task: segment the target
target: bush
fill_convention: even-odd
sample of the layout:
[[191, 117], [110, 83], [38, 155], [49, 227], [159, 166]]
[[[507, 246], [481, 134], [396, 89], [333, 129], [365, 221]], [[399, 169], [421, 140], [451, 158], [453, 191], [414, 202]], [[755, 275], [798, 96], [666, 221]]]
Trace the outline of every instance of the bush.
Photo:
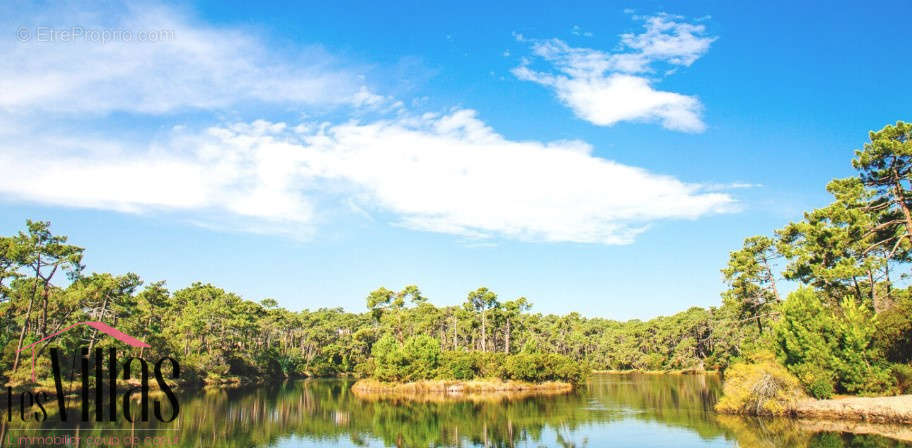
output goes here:
[[442, 379], [470, 380], [476, 377], [475, 358], [470, 352], [447, 351], [442, 354], [437, 376]]
[[833, 373], [810, 363], [804, 363], [791, 366], [789, 370], [794, 373], [810, 395], [818, 399], [826, 399], [831, 398], [835, 391], [835, 379]]
[[542, 381], [543, 371], [542, 363], [540, 362], [543, 355], [539, 354], [517, 354], [512, 356], [506, 361], [505, 372], [508, 378], [521, 381], [536, 382]]
[[480, 352], [472, 352], [475, 359], [475, 376], [481, 378], [505, 378], [505, 363], [508, 356], [504, 353]]
[[900, 394], [905, 394], [912, 393], [912, 366], [904, 364], [895, 364], [891, 366], [891, 374], [895, 383], [897, 392]]
[[856, 304], [852, 297], [843, 300], [840, 305], [841, 319], [836, 319], [836, 334], [838, 338], [838, 347], [834, 361], [834, 366], [840, 381], [840, 385], [846, 392], [856, 394], [878, 394], [888, 392], [893, 389], [893, 380], [890, 374], [889, 366], [884, 360], [883, 356], [874, 345], [874, 338], [877, 320], [872, 311], [862, 304]]
[[401, 351], [397, 341], [392, 335], [385, 335], [373, 344], [371, 352], [374, 363], [373, 377], [385, 381], [396, 381], [401, 379], [401, 369], [403, 362]]
[[402, 349], [405, 367], [403, 376], [406, 381], [412, 381], [424, 379], [429, 379], [435, 376], [439, 361], [441, 352], [439, 341], [432, 337], [424, 335], [419, 335], [407, 339]]
[[784, 367], [777, 362], [774, 355], [768, 352], [760, 352], [752, 357], [752, 361], [733, 364], [726, 370], [722, 397], [716, 405], [716, 410], [724, 413], [758, 415], [781, 415], [789, 413], [794, 403], [805, 397], [800, 381]]
[[464, 352], [458, 351], [442, 352], [438, 341], [432, 337], [424, 336], [409, 337], [402, 345], [392, 335], [385, 335], [374, 343], [371, 351], [372, 356], [368, 361], [367, 375], [381, 381], [408, 382], [434, 378], [446, 380], [469, 380], [479, 378], [497, 378], [538, 383], [548, 381], [557, 381], [566, 382], [576, 385], [582, 383], [587, 376], [588, 366], [559, 354], [540, 354], [522, 353], [513, 355], [497, 352]]
[[557, 354], [525, 354], [521, 353], [507, 357], [505, 365], [505, 371], [507, 379], [531, 382], [558, 381], [568, 382], [575, 385], [582, 383], [586, 376], [585, 367], [565, 356]]
[[650, 353], [641, 357], [634, 362], [634, 367], [642, 370], [655, 371], [662, 370], [665, 362], [665, 357], [659, 353]]
[[557, 354], [547, 354], [545, 357], [545, 364], [549, 377], [548, 379], [554, 381], [562, 381], [577, 385], [581, 384], [586, 379], [588, 372], [592, 370], [586, 363], [573, 360], [565, 356]]
[[889, 362], [905, 364], [912, 362], [912, 299], [909, 295], [911, 291], [907, 290], [894, 290], [896, 304], [889, 309], [878, 314], [876, 323], [877, 329], [875, 333], [875, 346], [884, 353]]
[[437, 371], [441, 352], [439, 342], [434, 338], [423, 335], [410, 337], [402, 344], [398, 343], [396, 339], [389, 335], [385, 335], [373, 345], [371, 352], [374, 359], [374, 378], [386, 381], [413, 381], [433, 378]]
[[819, 398], [831, 396], [834, 391], [861, 394], [882, 393], [892, 389], [892, 379], [883, 357], [875, 345], [876, 320], [870, 310], [850, 297], [843, 300], [838, 309], [832, 310], [824, 304], [810, 288], [802, 288], [792, 293], [781, 306], [782, 317], [774, 329], [774, 338], [777, 351], [784, 365], [797, 376], [808, 392]]

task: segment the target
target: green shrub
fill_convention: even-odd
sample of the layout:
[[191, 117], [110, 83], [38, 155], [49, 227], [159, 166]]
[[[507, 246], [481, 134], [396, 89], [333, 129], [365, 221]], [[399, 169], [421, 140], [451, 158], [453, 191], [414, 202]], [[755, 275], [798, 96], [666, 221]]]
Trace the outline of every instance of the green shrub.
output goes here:
[[638, 369], [653, 371], [663, 370], [663, 366], [665, 362], [665, 356], [659, 353], [650, 353], [641, 357], [634, 363], [634, 367]]
[[575, 361], [565, 356], [557, 354], [547, 354], [545, 358], [546, 371], [549, 372], [549, 380], [556, 381], [562, 381], [577, 385], [582, 383], [588, 375], [587, 374], [591, 369], [586, 362]]
[[508, 379], [531, 382], [558, 381], [580, 384], [585, 380], [586, 374], [585, 367], [580, 363], [576, 362], [565, 356], [557, 354], [527, 354], [521, 353], [507, 357], [505, 365], [505, 372]]
[[507, 356], [505, 353], [479, 352], [472, 352], [475, 358], [475, 363], [474, 368], [476, 377], [483, 378], [504, 378], [505, 374], [504, 367]]
[[834, 365], [842, 388], [847, 392], [855, 394], [875, 394], [887, 392], [893, 389], [893, 380], [890, 374], [889, 366], [884, 360], [883, 356], [874, 345], [875, 325], [877, 320], [872, 311], [863, 304], [857, 304], [853, 298], [849, 297], [840, 303], [841, 319], [836, 319], [836, 334], [838, 338], [838, 350], [835, 354]]
[[366, 373], [373, 378], [383, 381], [407, 382], [434, 378], [443, 379], [468, 380], [479, 378], [495, 378], [531, 382], [559, 381], [580, 384], [585, 380], [589, 366], [558, 354], [541, 354], [521, 353], [513, 355], [497, 352], [466, 352], [456, 351], [442, 352], [438, 340], [424, 335], [411, 337], [401, 344], [392, 335], [385, 335], [372, 345], [371, 356], [367, 363]]
[[542, 354], [530, 354], [520, 353], [509, 357], [506, 362], [505, 369], [508, 378], [520, 381], [537, 382], [541, 381], [543, 374], [543, 367], [541, 361]]
[[789, 370], [794, 373], [810, 395], [818, 399], [826, 399], [831, 398], [835, 391], [835, 381], [834, 374], [831, 372], [811, 363], [804, 363], [791, 366]]
[[475, 357], [469, 352], [448, 351], [442, 354], [437, 376], [443, 379], [470, 380], [474, 378], [476, 374], [475, 365]]
[[423, 335], [408, 338], [402, 348], [402, 365], [400, 377], [407, 381], [411, 381], [434, 378], [439, 362], [441, 351], [439, 341], [429, 336]]
[[895, 383], [897, 392], [900, 394], [905, 394], [912, 393], [912, 365], [902, 364], [893, 364], [891, 367], [891, 374]]
[[909, 289], [903, 290], [894, 290], [895, 300], [895, 306], [878, 314], [876, 323], [877, 329], [875, 336], [875, 346], [884, 354], [888, 361], [895, 363], [907, 364], [912, 362], [912, 298]]
[[402, 366], [403, 362], [401, 350], [396, 338], [390, 335], [385, 335], [374, 343], [371, 350], [372, 359], [374, 360], [374, 366], [373, 377], [383, 381], [396, 381], [402, 379]]
[[436, 339], [423, 335], [410, 337], [401, 345], [392, 335], [385, 335], [374, 344], [371, 350], [374, 368], [372, 376], [382, 381], [413, 381], [432, 378], [436, 375], [441, 354], [440, 345]]
[[892, 380], [883, 357], [875, 345], [876, 320], [871, 311], [863, 304], [858, 304], [850, 297], [843, 300], [836, 310], [826, 306], [811, 288], [802, 288], [792, 293], [780, 307], [782, 317], [776, 325], [773, 332], [777, 352], [784, 365], [798, 377], [808, 392], [817, 397], [829, 397], [835, 391], [859, 394], [882, 393], [893, 389]]
[[831, 398], [834, 392], [834, 384], [829, 378], [818, 377], [809, 382], [807, 388], [809, 393], [814, 397], [820, 399], [826, 399]]

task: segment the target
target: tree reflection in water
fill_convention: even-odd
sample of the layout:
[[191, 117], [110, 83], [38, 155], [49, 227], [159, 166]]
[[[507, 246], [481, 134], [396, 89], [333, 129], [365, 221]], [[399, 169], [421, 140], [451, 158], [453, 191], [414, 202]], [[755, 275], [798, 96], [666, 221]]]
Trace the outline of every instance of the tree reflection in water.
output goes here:
[[[80, 436], [134, 434], [141, 437], [175, 433], [149, 430], [177, 428], [179, 446], [241, 447], [304, 446], [396, 446], [400, 447], [457, 446], [512, 447], [519, 446], [585, 447], [624, 440], [635, 441], [637, 445], [661, 446], [663, 441], [673, 436], [676, 446], [810, 447], [907, 446], [885, 437], [809, 431], [806, 425], [788, 420], [761, 420], [717, 415], [711, 410], [722, 389], [718, 377], [698, 375], [685, 376], [632, 374], [628, 375], [594, 375], [587, 385], [572, 393], [555, 395], [499, 394], [490, 396], [426, 397], [417, 400], [412, 397], [357, 396], [350, 391], [352, 381], [341, 379], [292, 381], [273, 385], [230, 389], [209, 389], [183, 394], [179, 419], [171, 424], [138, 423], [78, 428]], [[4, 435], [46, 435], [48, 429], [62, 428], [53, 416], [43, 424], [2, 421]], [[35, 431], [9, 431], [26, 427]], [[134, 431], [109, 431], [105, 429], [130, 429]]]

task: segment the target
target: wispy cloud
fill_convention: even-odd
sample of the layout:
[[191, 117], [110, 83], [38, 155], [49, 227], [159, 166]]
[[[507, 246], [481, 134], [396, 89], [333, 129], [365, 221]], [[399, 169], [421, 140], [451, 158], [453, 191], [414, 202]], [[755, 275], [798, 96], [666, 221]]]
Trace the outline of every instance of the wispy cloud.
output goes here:
[[658, 121], [667, 129], [688, 132], [702, 132], [706, 127], [701, 118], [702, 105], [696, 97], [654, 89], [652, 80], [645, 76], [654, 73], [658, 64], [670, 67], [664, 74], [672, 74], [676, 68], [689, 66], [706, 53], [716, 37], [708, 36], [704, 25], [687, 23], [679, 16], [661, 14], [644, 19], [644, 32], [637, 34], [629, 33], [620, 35], [620, 49], [613, 52], [605, 52], [593, 49], [572, 47], [560, 39], [532, 40], [516, 34], [516, 40], [530, 42], [534, 56], [548, 62], [552, 69], [541, 71], [532, 68], [533, 60], [526, 59], [512, 71], [517, 78], [550, 87], [564, 104], [571, 108], [577, 116], [597, 125], [610, 126], [622, 121]]
[[201, 132], [176, 131], [167, 139], [142, 150], [93, 155], [89, 152], [34, 154], [27, 158], [6, 147], [0, 159], [4, 174], [0, 180], [0, 192], [19, 198], [56, 204], [128, 211], [183, 210], [261, 219], [266, 225], [312, 226], [319, 197], [396, 217], [393, 222], [410, 228], [477, 238], [502, 237], [533, 241], [564, 241], [610, 244], [628, 244], [654, 220], [687, 219], [734, 210], [735, 202], [727, 193], [704, 192], [700, 186], [596, 157], [588, 144], [577, 140], [548, 142], [510, 140], [496, 133], [469, 110], [459, 109], [444, 115], [427, 115], [361, 123], [313, 124], [292, 127], [264, 121], [209, 128]]
[[[22, 37], [0, 39], [0, 111], [20, 115], [36, 111], [41, 113], [102, 115], [113, 112], [161, 114], [185, 110], [219, 110], [246, 103], [262, 103], [284, 105], [334, 105], [377, 106], [385, 99], [369, 89], [356, 71], [342, 67], [340, 62], [317, 46], [303, 47], [279, 54], [249, 30], [201, 24], [175, 9], [158, 6], [129, 6], [102, 13], [68, 10], [66, 5], [55, 5], [54, 12], [33, 13], [25, 8], [16, 9], [7, 4], [8, 15], [2, 20], [5, 30], [21, 29]], [[139, 33], [154, 29], [163, 35], [155, 41], [113, 39], [105, 42], [90, 38], [89, 33]], [[66, 34], [82, 29], [83, 37]]]
[[572, 35], [587, 37], [591, 37], [594, 35], [592, 32], [584, 30], [578, 25], [574, 25], [571, 30]]

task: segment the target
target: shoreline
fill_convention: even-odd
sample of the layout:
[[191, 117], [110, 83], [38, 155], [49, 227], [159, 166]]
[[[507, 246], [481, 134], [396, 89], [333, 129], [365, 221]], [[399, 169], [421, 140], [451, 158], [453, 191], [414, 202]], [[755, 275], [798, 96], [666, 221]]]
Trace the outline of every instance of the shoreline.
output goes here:
[[814, 432], [834, 432], [849, 433], [863, 435], [875, 435], [905, 442], [912, 442], [912, 427], [903, 424], [889, 423], [882, 423], [866, 421], [852, 420], [832, 420], [799, 418], [795, 418], [796, 422], [803, 430]]
[[402, 383], [384, 382], [372, 379], [360, 379], [352, 385], [351, 391], [369, 394], [393, 394], [404, 395], [435, 394], [456, 395], [470, 393], [519, 392], [530, 392], [565, 393], [573, 390], [573, 384], [562, 382], [554, 382], [532, 383], [509, 380], [491, 379], [469, 380], [426, 380]]
[[803, 419], [836, 421], [843, 420], [872, 423], [905, 424], [912, 424], [912, 395], [901, 395], [897, 396], [875, 397], [845, 397], [823, 400], [808, 399], [797, 402], [792, 408], [790, 413], [794, 418]]
[[659, 375], [720, 375], [720, 372], [716, 370], [701, 370], [689, 369], [667, 370], [648, 370], [633, 369], [629, 370], [592, 370], [591, 373], [595, 374], [621, 375], [628, 374]]

